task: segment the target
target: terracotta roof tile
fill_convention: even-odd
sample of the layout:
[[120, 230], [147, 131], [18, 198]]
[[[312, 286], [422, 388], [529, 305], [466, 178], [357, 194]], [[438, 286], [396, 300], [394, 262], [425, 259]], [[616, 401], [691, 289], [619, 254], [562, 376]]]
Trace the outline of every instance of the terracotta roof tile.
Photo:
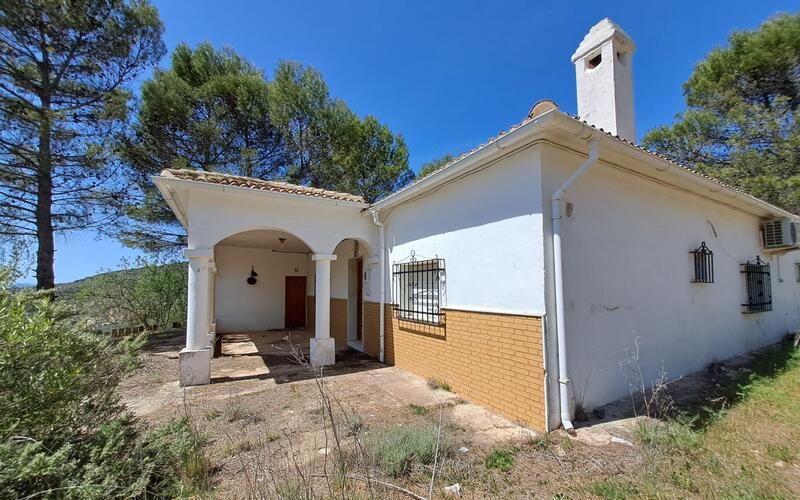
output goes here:
[[275, 192], [349, 202], [366, 203], [361, 196], [306, 186], [297, 185], [278, 181], [271, 181], [235, 175], [187, 169], [165, 169], [159, 174], [163, 177], [225, 185]]

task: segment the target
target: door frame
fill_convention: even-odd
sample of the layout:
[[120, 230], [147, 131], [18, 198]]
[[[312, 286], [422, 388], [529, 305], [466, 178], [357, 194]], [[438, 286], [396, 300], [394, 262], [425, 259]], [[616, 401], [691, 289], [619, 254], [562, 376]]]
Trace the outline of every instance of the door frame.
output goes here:
[[359, 342], [363, 347], [363, 328], [364, 316], [363, 312], [364, 306], [363, 300], [364, 282], [364, 259], [363, 256], [348, 259], [348, 277], [347, 340], [349, 346], [359, 349]]

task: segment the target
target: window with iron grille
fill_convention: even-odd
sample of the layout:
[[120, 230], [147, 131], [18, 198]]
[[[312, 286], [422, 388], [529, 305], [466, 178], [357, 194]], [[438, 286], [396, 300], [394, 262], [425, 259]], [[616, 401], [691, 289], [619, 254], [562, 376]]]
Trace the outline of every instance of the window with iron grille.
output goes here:
[[741, 272], [744, 275], [747, 295], [747, 303], [742, 304], [745, 313], [754, 313], [772, 311], [771, 281], [769, 264], [762, 261], [758, 255], [755, 260], [741, 264], [742, 269]]
[[394, 311], [397, 318], [406, 320], [434, 324], [442, 324], [444, 320], [444, 315], [441, 308], [445, 278], [445, 259], [434, 259], [393, 264]]
[[693, 255], [694, 273], [694, 277], [691, 283], [714, 283], [714, 269], [713, 252], [706, 245], [703, 241], [700, 246], [689, 252]]

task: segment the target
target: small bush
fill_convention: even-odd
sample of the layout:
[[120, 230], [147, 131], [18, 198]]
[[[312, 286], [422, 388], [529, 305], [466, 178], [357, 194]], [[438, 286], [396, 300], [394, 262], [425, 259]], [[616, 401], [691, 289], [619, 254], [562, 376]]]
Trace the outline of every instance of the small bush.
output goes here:
[[[437, 430], [435, 426], [405, 426], [390, 429], [379, 432], [367, 439], [366, 444], [367, 449], [375, 461], [385, 472], [393, 477], [398, 477], [408, 473], [415, 462], [423, 464], [431, 464], [436, 453], [437, 439]], [[442, 443], [440, 453], [446, 448]]]
[[516, 448], [507, 448], [503, 449], [497, 449], [491, 452], [485, 459], [485, 465], [487, 469], [495, 469], [504, 472], [508, 472], [513, 467], [515, 460]]
[[101, 498], [154, 496], [173, 497], [200, 490], [208, 485], [202, 445], [186, 421], [179, 421], [151, 432], [118, 401], [117, 386], [136, 366], [141, 339], [114, 340], [87, 332], [79, 325], [65, 321], [70, 312], [46, 295], [30, 291], [9, 290], [9, 273], [0, 269], [0, 465], [0, 498], [47, 496], [75, 498]]

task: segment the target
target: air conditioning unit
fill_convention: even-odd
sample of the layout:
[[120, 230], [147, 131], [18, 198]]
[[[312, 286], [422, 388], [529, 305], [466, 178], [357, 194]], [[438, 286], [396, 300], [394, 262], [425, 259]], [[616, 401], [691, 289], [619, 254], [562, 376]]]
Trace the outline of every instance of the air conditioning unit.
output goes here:
[[765, 249], [782, 249], [800, 246], [800, 241], [798, 241], [798, 233], [800, 233], [800, 224], [787, 218], [764, 221], [762, 225], [762, 231], [763, 245]]

